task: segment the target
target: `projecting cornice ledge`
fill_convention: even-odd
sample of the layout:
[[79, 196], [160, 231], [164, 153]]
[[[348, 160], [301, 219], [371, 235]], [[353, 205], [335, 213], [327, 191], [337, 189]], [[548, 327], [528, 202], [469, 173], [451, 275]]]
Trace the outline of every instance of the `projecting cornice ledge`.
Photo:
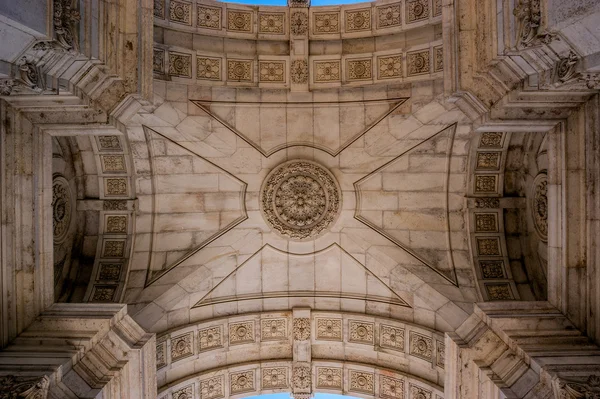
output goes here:
[[[539, 7], [524, 11], [519, 8], [536, 0], [520, 0], [516, 7], [500, 5], [490, 0], [445, 0], [443, 9], [444, 49], [458, 49], [444, 52], [444, 74], [446, 95], [483, 130], [501, 127], [505, 122], [514, 131], [530, 131], [529, 121], [556, 122], [566, 119], [570, 113], [588, 101], [600, 88], [600, 76], [588, 70], [587, 60], [560, 32], [549, 34], [543, 26], [544, 22]], [[537, 21], [536, 28], [529, 27], [528, 22]]]

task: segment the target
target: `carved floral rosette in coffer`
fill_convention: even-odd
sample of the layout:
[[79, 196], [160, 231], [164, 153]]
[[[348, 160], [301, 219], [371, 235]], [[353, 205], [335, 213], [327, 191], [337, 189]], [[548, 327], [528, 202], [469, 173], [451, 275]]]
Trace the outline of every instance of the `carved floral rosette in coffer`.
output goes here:
[[297, 240], [313, 239], [326, 231], [335, 221], [341, 209], [341, 191], [335, 177], [323, 167], [311, 161], [296, 160], [281, 164], [269, 173], [262, 186], [260, 202], [262, 213], [267, 223], [279, 234], [286, 238]]

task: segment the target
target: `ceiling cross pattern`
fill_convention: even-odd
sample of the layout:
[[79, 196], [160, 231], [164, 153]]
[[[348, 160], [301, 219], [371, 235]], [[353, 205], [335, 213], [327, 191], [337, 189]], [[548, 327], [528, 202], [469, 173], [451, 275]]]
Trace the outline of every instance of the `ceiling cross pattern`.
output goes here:
[[[373, 163], [372, 170], [353, 182], [356, 201], [353, 218], [402, 250], [416, 261], [430, 269], [454, 286], [458, 286], [453, 260], [449, 261], [444, 270], [440, 270], [433, 262], [420, 254], [418, 250], [411, 249], [410, 242], [405, 242], [382, 226], [379, 226], [362, 213], [361, 204], [364, 204], [362, 190], [363, 183], [375, 175], [383, 173], [396, 162], [412, 152], [419, 149], [421, 145], [441, 136], [449, 136], [446, 150], [447, 162], [449, 163], [454, 133], [457, 124], [450, 125], [443, 125], [428, 137], [419, 138], [417, 142], [382, 164]], [[223, 173], [234, 178], [243, 185], [240, 217], [228, 225], [217, 231], [210, 237], [189, 251], [148, 280], [147, 286], [158, 280], [169, 271], [191, 258], [204, 248], [236, 228], [244, 228], [244, 222], [248, 220], [248, 211], [245, 201], [247, 184], [227, 170], [227, 165], [218, 166], [201, 155], [190, 147], [192, 142], [180, 143], [167, 132], [162, 133], [146, 127], [146, 132], [152, 132], [171, 143], [186, 150], [217, 168]], [[237, 136], [246, 142], [264, 158], [268, 158], [281, 149], [296, 146], [305, 146], [324, 152], [333, 158], [338, 157], [357, 140], [400, 107], [405, 99], [389, 106], [389, 111], [380, 116], [357, 136], [337, 149], [323, 149], [316, 145], [294, 143], [267, 151], [259, 147], [257, 143], [249, 143], [242, 133], [232, 130]], [[220, 302], [255, 299], [263, 297], [255, 293], [225, 295], [217, 297], [213, 295], [224, 282], [246, 266], [250, 259], [245, 259], [235, 269], [209, 289], [205, 295], [195, 306], [203, 306]], [[294, 253], [286, 247], [282, 248], [278, 240], [273, 241], [265, 236], [261, 246], [252, 253], [251, 259], [266, 249], [295, 256], [313, 256], [318, 253], [336, 247], [348, 255], [354, 248], [344, 248], [345, 244], [332, 241], [320, 244], [320, 248], [314, 247], [310, 252]], [[353, 295], [342, 292], [320, 292], [314, 288], [303, 292], [270, 292], [271, 297], [296, 296], [320, 296], [349, 297]], [[383, 285], [394, 294], [394, 298], [383, 301], [403, 306], [409, 306], [390, 286], [380, 280]], [[347, 222], [344, 217], [336, 222], [336, 232], [357, 226], [354, 222]], [[207, 108], [197, 102], [193, 101], [210, 116], [229, 129], [230, 127]], [[272, 231], [272, 227], [263, 220], [260, 231]], [[362, 299], [378, 301], [383, 300], [375, 295], [361, 297]], [[379, 280], [376, 272], [371, 272], [361, 261], [354, 260]]]

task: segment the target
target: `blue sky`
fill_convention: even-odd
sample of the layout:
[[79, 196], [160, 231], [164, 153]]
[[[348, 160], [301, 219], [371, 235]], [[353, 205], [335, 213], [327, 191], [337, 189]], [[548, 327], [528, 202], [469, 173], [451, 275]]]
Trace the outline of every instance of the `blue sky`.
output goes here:
[[[266, 394], [253, 396], [246, 399], [290, 399], [291, 397], [290, 393], [278, 393], [274, 394]], [[316, 399], [357, 399], [349, 396], [340, 395], [325, 393], [316, 393], [313, 398]]]
[[[226, 2], [242, 4], [257, 5], [285, 6], [287, 5], [287, 0], [235, 0], [231, 1], [226, 1]], [[334, 5], [345, 4], [349, 4], [363, 2], [368, 0], [311, 0], [311, 5], [314, 6]], [[272, 398], [275, 399], [283, 399], [281, 398]], [[323, 398], [326, 399], [334, 399], [332, 398]]]

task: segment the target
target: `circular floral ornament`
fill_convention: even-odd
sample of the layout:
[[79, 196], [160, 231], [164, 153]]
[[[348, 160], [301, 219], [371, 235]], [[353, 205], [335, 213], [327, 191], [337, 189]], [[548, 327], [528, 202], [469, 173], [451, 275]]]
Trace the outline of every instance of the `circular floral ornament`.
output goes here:
[[53, 178], [52, 204], [53, 214], [53, 229], [54, 243], [57, 244], [63, 242], [69, 230], [72, 213], [72, 205], [71, 190], [68, 181], [62, 176], [58, 175]]
[[547, 174], [544, 171], [535, 177], [533, 184], [532, 209], [534, 225], [542, 241], [546, 242], [548, 235], [548, 211], [547, 188]]
[[314, 162], [302, 160], [296, 160], [283, 163], [270, 172], [263, 183], [261, 190], [261, 210], [266, 221], [279, 234], [287, 238], [295, 240], [304, 240], [314, 238], [322, 233], [335, 222], [341, 209], [341, 191], [337, 182], [332, 174], [321, 166]]

